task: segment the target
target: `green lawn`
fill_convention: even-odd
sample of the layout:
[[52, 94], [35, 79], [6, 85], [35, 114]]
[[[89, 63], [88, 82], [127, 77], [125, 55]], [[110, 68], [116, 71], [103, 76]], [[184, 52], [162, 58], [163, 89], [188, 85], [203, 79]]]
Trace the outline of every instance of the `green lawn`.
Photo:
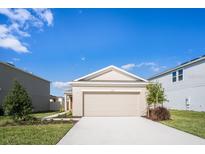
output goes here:
[[0, 144], [15, 144], [15, 145], [19, 144], [21, 145], [28, 144], [32, 145], [33, 144], [37, 145], [41, 144], [45, 145], [56, 144], [68, 131], [72, 126], [72, 124], [70, 123], [64, 123], [62, 124], [56, 124], [38, 125], [12, 126], [0, 127]]
[[173, 127], [180, 130], [196, 135], [200, 137], [205, 138], [205, 112], [186, 111], [179, 110], [170, 110], [171, 116], [171, 120], [162, 121], [161, 123], [162, 123], [171, 127]]
[[[15, 123], [11, 117], [9, 116], [0, 116], [0, 127], [8, 123], [12, 123], [11, 124]], [[42, 112], [40, 113], [36, 113], [30, 114], [33, 116], [39, 119], [40, 119], [47, 116], [59, 113], [60, 112]]]
[[31, 114], [37, 118], [41, 118], [55, 114], [59, 113], [61, 112], [58, 111], [54, 112], [47, 112], [35, 113]]
[[[21, 125], [17, 124], [8, 116], [0, 116], [0, 145], [5, 144], [32, 144], [38, 144], [36, 145], [42, 144], [46, 145], [55, 144], [66, 134], [73, 125], [73, 123], [71, 122], [62, 123], [62, 122], [46, 124], [42, 124], [30, 125], [32, 124], [26, 125]], [[55, 112], [49, 112], [47, 113], [36, 113], [32, 115], [36, 117], [40, 118], [57, 113]], [[8, 123], [14, 123], [15, 125], [14, 126], [8, 125], [4, 125]]]

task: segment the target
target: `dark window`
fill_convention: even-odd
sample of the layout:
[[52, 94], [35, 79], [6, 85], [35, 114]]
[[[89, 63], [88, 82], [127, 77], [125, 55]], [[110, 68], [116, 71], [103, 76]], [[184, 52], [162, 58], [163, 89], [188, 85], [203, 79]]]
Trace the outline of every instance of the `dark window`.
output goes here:
[[178, 71], [178, 81], [184, 80], [183, 79], [183, 69], [179, 70]]
[[173, 72], [172, 75], [172, 82], [176, 82], [177, 76], [176, 77], [176, 72]]

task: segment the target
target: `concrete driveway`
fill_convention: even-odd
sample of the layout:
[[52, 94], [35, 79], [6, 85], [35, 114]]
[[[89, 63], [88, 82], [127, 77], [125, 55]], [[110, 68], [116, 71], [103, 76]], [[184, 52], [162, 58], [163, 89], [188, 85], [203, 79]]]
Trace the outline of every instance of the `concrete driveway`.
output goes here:
[[128, 144], [141, 144], [145, 145], [160, 144], [178, 144], [182, 145], [195, 144], [205, 144], [205, 139], [200, 138], [196, 136], [180, 131], [175, 129], [147, 119], [140, 117], [83, 117], [63, 138], [58, 144], [63, 144], [63, 145], [67, 144], [71, 145], [92, 144], [108, 145], [119, 144], [127, 145]]

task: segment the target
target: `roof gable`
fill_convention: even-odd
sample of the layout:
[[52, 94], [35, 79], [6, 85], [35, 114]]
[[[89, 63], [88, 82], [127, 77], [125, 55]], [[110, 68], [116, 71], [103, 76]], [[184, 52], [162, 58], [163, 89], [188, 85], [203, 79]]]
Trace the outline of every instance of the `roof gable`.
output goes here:
[[131, 82], [146, 82], [148, 81], [144, 79], [128, 72], [112, 65], [110, 66], [109, 66], [97, 71], [82, 77], [75, 80], [73, 81], [104, 81], [108, 82], [111, 81], [115, 81], [120, 82], [118, 81], [124, 82], [122, 81]]

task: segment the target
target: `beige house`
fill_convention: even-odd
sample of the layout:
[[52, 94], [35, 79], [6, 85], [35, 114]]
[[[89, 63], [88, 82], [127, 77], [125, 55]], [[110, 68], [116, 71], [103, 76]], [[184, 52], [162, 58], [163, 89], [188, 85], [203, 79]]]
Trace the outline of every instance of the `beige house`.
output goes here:
[[[146, 105], [146, 99], [145, 95], [146, 91], [146, 86], [148, 83], [148, 81], [142, 78], [114, 66], [109, 66], [107, 67], [95, 72], [82, 77], [71, 82], [72, 96], [72, 103], [68, 102], [73, 105], [66, 105], [68, 106], [72, 106], [72, 110], [73, 116], [140, 116], [145, 115], [147, 106]], [[69, 96], [65, 94], [66, 99]]]

